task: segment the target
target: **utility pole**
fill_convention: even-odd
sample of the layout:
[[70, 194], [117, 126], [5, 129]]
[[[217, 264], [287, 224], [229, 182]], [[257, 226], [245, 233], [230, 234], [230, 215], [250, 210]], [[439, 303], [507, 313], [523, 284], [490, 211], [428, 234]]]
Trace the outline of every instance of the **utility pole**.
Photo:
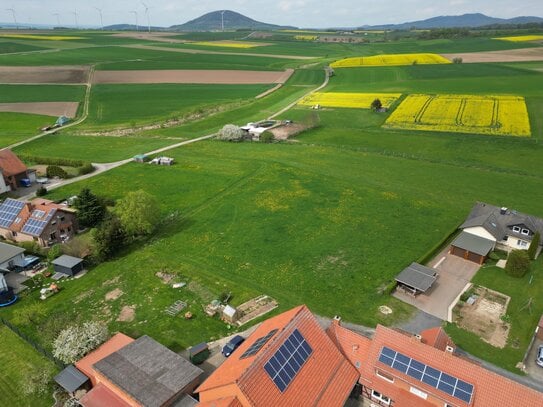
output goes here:
[[6, 10], [6, 11], [10, 11], [12, 14], [12, 15], [14, 22], [15, 25], [17, 30], [19, 29], [16, 17], [15, 10], [13, 8], [9, 8], [7, 9]]

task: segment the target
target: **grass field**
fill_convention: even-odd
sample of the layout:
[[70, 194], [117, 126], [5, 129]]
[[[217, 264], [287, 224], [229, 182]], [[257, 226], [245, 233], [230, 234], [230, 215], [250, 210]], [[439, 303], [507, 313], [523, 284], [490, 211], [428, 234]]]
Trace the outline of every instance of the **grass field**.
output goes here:
[[302, 106], [310, 106], [319, 105], [325, 107], [355, 108], [370, 109], [373, 101], [379, 99], [384, 107], [390, 107], [402, 94], [368, 93], [352, 93], [344, 92], [340, 93], [336, 92], [315, 92], [302, 99], [298, 104]]
[[0, 112], [0, 122], [3, 124], [0, 127], [0, 148], [2, 148], [35, 135], [39, 133], [39, 129], [45, 126], [54, 124], [57, 118], [48, 116], [28, 114], [18, 113], [12, 113]]
[[404, 99], [385, 122], [384, 127], [409, 130], [418, 130], [440, 132], [457, 132], [471, 134], [503, 135], [510, 136], [527, 137], [531, 136], [530, 123], [524, 98], [509, 96], [440, 95], [413, 94]]
[[94, 85], [91, 94], [89, 117], [82, 128], [89, 129], [120, 126], [131, 127], [154, 121], [163, 121], [175, 118], [181, 118], [190, 113], [196, 113], [204, 108], [209, 108], [220, 105], [240, 103], [251, 99], [270, 88], [270, 85], [210, 85], [188, 84], [155, 84], [151, 85]]
[[3, 41], [0, 40], [0, 54], [5, 54], [22, 52], [26, 52], [42, 50], [47, 48], [27, 44], [23, 44], [15, 42]]
[[2, 367], [2, 372], [0, 375], [0, 399], [3, 405], [16, 407], [41, 406], [50, 406], [54, 401], [52, 397], [52, 386], [48, 395], [38, 396], [26, 396], [21, 393], [21, 385], [25, 380], [29, 380], [29, 375], [33, 372], [47, 368], [51, 369], [55, 372], [55, 365], [42, 356], [29, 345], [22, 340], [6, 327], [2, 325], [0, 328], [0, 364]]
[[68, 101], [82, 101], [85, 93], [85, 87], [76, 85], [8, 85], [0, 84], [0, 103], [33, 102], [45, 102]]

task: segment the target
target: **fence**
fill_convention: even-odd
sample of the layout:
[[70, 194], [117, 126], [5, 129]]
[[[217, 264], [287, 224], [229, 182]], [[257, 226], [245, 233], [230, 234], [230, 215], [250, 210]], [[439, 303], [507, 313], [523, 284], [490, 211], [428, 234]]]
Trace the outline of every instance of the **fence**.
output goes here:
[[58, 359], [54, 357], [52, 353], [45, 349], [40, 345], [30, 338], [25, 334], [19, 330], [16, 326], [12, 324], [8, 321], [0, 317], [0, 322], [14, 333], [23, 340], [31, 346], [38, 352], [56, 364], [58, 367], [62, 369], [66, 367], [66, 365]]

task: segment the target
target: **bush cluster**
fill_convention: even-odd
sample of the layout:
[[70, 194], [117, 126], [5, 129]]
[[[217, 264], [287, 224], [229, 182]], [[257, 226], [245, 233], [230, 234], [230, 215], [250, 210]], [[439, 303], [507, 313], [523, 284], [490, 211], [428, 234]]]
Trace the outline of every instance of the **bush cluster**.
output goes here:
[[69, 177], [68, 173], [61, 167], [56, 165], [48, 165], [46, 169], [46, 174], [48, 178], [58, 177], [64, 179]]
[[512, 250], [509, 255], [506, 265], [506, 273], [514, 277], [521, 278], [528, 272], [530, 268], [530, 258], [526, 250]]

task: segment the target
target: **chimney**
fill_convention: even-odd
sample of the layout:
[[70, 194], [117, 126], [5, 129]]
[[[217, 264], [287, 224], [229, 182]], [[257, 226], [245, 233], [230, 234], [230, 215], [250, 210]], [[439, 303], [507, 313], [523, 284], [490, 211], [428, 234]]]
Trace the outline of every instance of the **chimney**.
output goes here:
[[415, 334], [414, 337], [417, 341], [422, 342], [422, 336], [419, 334]]
[[454, 347], [447, 345], [445, 350], [448, 354], [449, 353], [453, 354], [455, 349], [454, 348]]

